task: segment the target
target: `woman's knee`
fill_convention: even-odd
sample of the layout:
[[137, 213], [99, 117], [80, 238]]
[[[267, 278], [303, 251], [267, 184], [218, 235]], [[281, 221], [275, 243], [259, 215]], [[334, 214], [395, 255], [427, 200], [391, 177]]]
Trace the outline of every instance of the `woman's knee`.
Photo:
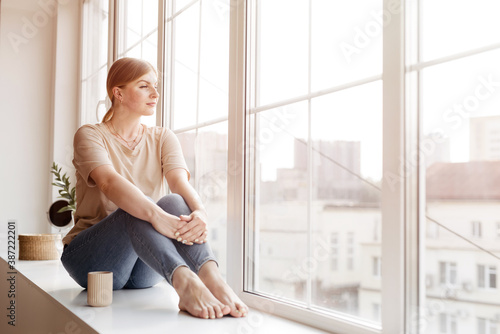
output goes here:
[[186, 203], [183, 198], [183, 197], [177, 194], [170, 194], [161, 198], [157, 203], [163, 210], [167, 212], [176, 216], [185, 215], [190, 215], [191, 211]]

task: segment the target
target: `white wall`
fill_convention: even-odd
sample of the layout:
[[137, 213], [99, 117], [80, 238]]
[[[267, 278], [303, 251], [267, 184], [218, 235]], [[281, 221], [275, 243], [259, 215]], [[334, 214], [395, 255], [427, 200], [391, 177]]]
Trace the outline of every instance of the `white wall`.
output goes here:
[[1, 0], [0, 32], [0, 118], [2, 126], [0, 133], [0, 245], [0, 256], [6, 255], [6, 243], [7, 221], [14, 218], [17, 222], [17, 234], [32, 233], [47, 233], [51, 230], [45, 214], [53, 200], [50, 169], [53, 159], [65, 165], [70, 161], [72, 137], [77, 125], [78, 105], [79, 21], [80, 0], [69, 1], [41, 0]]

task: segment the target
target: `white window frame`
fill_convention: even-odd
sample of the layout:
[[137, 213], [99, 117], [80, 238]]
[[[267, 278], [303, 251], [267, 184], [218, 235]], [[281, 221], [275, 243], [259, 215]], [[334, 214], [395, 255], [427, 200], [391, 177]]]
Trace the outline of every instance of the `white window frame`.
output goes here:
[[[455, 315], [451, 315], [446, 313], [440, 313], [439, 316], [439, 333], [448, 334], [456, 334], [457, 332], [457, 318]], [[443, 332], [443, 327], [445, 327], [445, 329]]]
[[337, 232], [332, 232], [330, 236], [331, 257], [331, 270], [334, 271], [338, 271], [339, 269], [339, 249], [340, 251], [339, 242], [339, 233]]
[[[487, 334], [498, 333], [499, 328], [498, 323], [487, 318], [483, 318], [479, 317], [477, 319], [477, 334]], [[481, 326], [481, 321], [484, 327], [482, 329]], [[480, 330], [483, 329], [485, 330]]]
[[[439, 261], [439, 276], [440, 284], [446, 285], [449, 286], [456, 286], [458, 283], [458, 273], [457, 264], [454, 262]], [[442, 269], [444, 269], [444, 273], [443, 271]]]
[[[497, 270], [496, 266], [492, 265], [483, 265], [479, 264], [478, 266], [477, 264], [477, 276], [478, 280], [477, 284], [478, 288], [483, 289], [487, 289], [496, 290], [497, 288]], [[495, 276], [492, 280], [491, 276], [493, 275]], [[481, 278], [482, 275], [482, 280]]]
[[349, 232], [348, 231], [347, 236], [346, 261], [346, 269], [349, 271], [353, 271], [355, 266], [355, 259], [354, 238], [354, 234], [353, 232]]
[[408, 196], [416, 196], [408, 191], [411, 179], [400, 174], [400, 162], [407, 150], [405, 104], [405, 36], [404, 2], [400, 0], [384, 0], [384, 10], [392, 11], [391, 22], [384, 27], [383, 116], [384, 137], [383, 144], [383, 174], [396, 177], [397, 182], [383, 182], [382, 191], [382, 257], [384, 261], [382, 268], [382, 328], [367, 322], [363, 322], [344, 314], [323, 314], [282, 302], [278, 300], [259, 296], [245, 291], [245, 274], [244, 259], [249, 246], [245, 244], [245, 205], [244, 201], [245, 185], [245, 134], [246, 86], [246, 10], [247, 0], [230, 0], [230, 67], [228, 157], [228, 236], [228, 266], [233, 269], [228, 272], [228, 281], [242, 299], [251, 307], [329, 331], [333, 329], [339, 333], [404, 333], [407, 325], [406, 318], [410, 316], [406, 297], [408, 288], [405, 284], [404, 276], [417, 274], [415, 268], [405, 268], [405, 261], [415, 254], [416, 245], [412, 243], [413, 250], [407, 253], [405, 238], [409, 235], [407, 225], [410, 219], [416, 217], [415, 208], [409, 208]]
[[372, 273], [373, 277], [377, 278], [381, 278], [381, 257], [375, 256], [377, 257], [372, 257]]
[[480, 221], [471, 221], [472, 236], [476, 238], [481, 238], [482, 236], [482, 222]]

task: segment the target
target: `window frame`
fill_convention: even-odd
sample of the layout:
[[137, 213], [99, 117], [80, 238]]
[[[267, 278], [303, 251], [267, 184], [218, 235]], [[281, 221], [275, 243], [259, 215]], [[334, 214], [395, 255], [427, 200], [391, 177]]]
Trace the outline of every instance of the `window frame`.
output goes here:
[[[339, 333], [410, 333], [408, 321], [415, 294], [410, 292], [410, 285], [418, 284], [418, 264], [407, 265], [418, 253], [418, 230], [416, 230], [418, 213], [415, 199], [418, 195], [411, 185], [418, 179], [409, 169], [408, 175], [401, 175], [401, 159], [417, 141], [409, 139], [415, 126], [405, 106], [405, 0], [383, 0], [383, 10], [392, 12], [390, 24], [384, 25], [383, 37], [385, 42], [383, 48], [383, 124], [384, 132], [383, 147], [382, 228], [382, 256], [384, 263], [382, 267], [382, 328], [340, 313], [334, 315], [311, 311], [270, 298], [263, 297], [244, 291], [245, 277], [244, 259], [248, 246], [245, 242], [245, 161], [246, 155], [245, 148], [246, 68], [246, 0], [230, 0], [230, 21], [228, 125], [228, 163], [227, 232], [228, 266], [233, 269], [227, 273], [227, 280], [233, 288], [248, 305], [256, 310], [254, 317], [262, 311], [292, 319], [308, 325], [330, 331], [334, 328]], [[159, 1], [158, 16], [158, 70], [164, 77], [159, 79], [159, 89], [168, 100], [169, 82], [163, 79], [170, 75], [168, 65], [168, 46], [171, 42], [166, 21], [168, 6], [166, 0]], [[119, 25], [119, 0], [109, 0], [108, 37], [108, 69], [117, 58], [117, 32]], [[164, 100], [160, 99], [157, 108], [157, 125], [168, 126], [170, 122]]]
[[441, 285], [450, 286], [454, 287], [458, 285], [457, 278], [458, 280], [457, 272], [458, 274], [457, 266], [457, 262], [441, 261], [439, 263], [439, 280]]
[[[245, 291], [246, 271], [244, 261], [249, 248], [245, 241], [245, 204], [244, 200], [245, 188], [245, 160], [249, 154], [244, 150], [247, 127], [245, 112], [247, 104], [246, 91], [247, 38], [246, 34], [247, 20], [247, 0], [230, 0], [230, 48], [228, 142], [228, 235], [232, 236], [228, 241], [228, 264], [233, 270], [228, 273], [228, 282], [248, 305], [258, 310], [274, 314], [329, 331], [333, 328], [339, 333], [395, 333], [407, 332], [409, 309], [406, 296], [410, 286], [405, 283], [405, 276], [412, 275], [416, 278], [417, 264], [405, 268], [405, 262], [419, 250], [414, 242], [409, 243], [412, 248], [411, 252], [406, 250], [406, 239], [411, 235], [407, 226], [409, 221], [416, 221], [416, 201], [408, 201], [417, 194], [410, 192], [410, 183], [415, 179], [400, 174], [400, 158], [405, 157], [408, 147], [407, 129], [414, 124], [409, 122], [405, 105], [405, 21], [404, 0], [384, 0], [383, 9], [394, 13], [389, 24], [385, 25], [383, 35], [384, 41], [383, 78], [383, 126], [384, 130], [383, 149], [382, 226], [382, 256], [384, 263], [382, 267], [382, 328], [340, 313], [334, 315], [316, 312], [271, 298], [264, 297]], [[390, 177], [396, 178], [397, 182], [389, 182]]]
[[482, 238], [482, 222], [478, 220], [473, 220], [475, 221], [471, 221], [471, 234], [473, 238]]
[[477, 285], [478, 289], [485, 290], [497, 290], [497, 267], [493, 265], [477, 264], [476, 269], [477, 267]]

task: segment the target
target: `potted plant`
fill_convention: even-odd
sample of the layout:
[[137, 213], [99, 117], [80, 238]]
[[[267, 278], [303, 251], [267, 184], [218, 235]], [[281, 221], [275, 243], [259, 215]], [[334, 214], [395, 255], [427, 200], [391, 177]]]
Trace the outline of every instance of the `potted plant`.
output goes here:
[[57, 213], [60, 213], [68, 211], [72, 213], [76, 210], [76, 194], [75, 187], [69, 188], [71, 187], [69, 179], [65, 172], [62, 176], [61, 173], [61, 168], [54, 161], [51, 169], [51, 173], [54, 174], [55, 178], [54, 182], [51, 184], [62, 189], [59, 190], [59, 198], [65, 199], [68, 204], [57, 211]]

